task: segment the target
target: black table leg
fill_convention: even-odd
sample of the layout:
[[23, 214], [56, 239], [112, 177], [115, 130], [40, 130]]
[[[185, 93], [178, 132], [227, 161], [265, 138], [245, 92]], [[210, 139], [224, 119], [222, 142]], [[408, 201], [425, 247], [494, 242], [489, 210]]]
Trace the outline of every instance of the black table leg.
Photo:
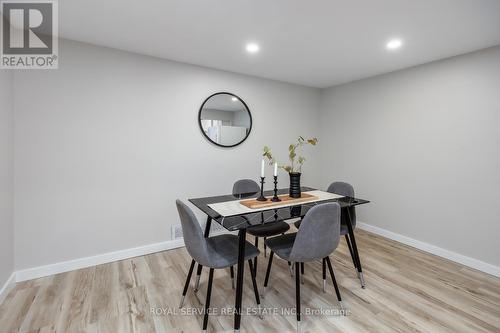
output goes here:
[[346, 224], [349, 232], [349, 236], [354, 254], [356, 262], [357, 262], [358, 275], [361, 283], [361, 287], [364, 289], [365, 288], [365, 284], [361, 263], [357, 246], [351, 221], [353, 221], [352, 220], [349, 208], [346, 208], [347, 213], [348, 217], [347, 222]]
[[207, 216], [207, 219], [204, 233], [204, 237], [207, 238], [209, 237], [210, 229], [211, 228], [212, 218], [209, 216]]
[[238, 260], [237, 272], [236, 293], [235, 307], [234, 328], [234, 332], [239, 332], [241, 320], [242, 293], [243, 286], [244, 266], [245, 251], [246, 239], [246, 229], [240, 229], [238, 235], [239, 239]]
[[[197, 275], [195, 283], [194, 292], [196, 293], [198, 290], [199, 284], [203, 266], [202, 265], [198, 263], [197, 270]], [[212, 219], [210, 216], [207, 216], [207, 219], [204, 233], [204, 237], [208, 239], [210, 231]]]
[[357, 270], [357, 261], [354, 255], [351, 244], [349, 239], [349, 235], [347, 234], [346, 233], [345, 238], [346, 242], [352, 259], [354, 267], [356, 268], [356, 272]]
[[[254, 267], [253, 273], [256, 277], [257, 271], [257, 260], [258, 256], [256, 256], [254, 260], [253, 268]], [[258, 237], [255, 237], [255, 246], [258, 250]]]

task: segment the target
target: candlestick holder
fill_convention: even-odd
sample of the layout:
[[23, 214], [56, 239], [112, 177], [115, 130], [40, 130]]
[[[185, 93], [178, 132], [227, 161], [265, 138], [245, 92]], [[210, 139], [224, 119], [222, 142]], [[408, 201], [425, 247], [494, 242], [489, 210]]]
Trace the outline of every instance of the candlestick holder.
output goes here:
[[279, 177], [275, 176], [274, 177], [274, 195], [272, 199], [270, 200], [274, 202], [279, 202], [282, 200], [280, 199], [279, 198], [277, 194], [278, 189], [277, 188], [278, 181], [277, 178]]
[[264, 183], [265, 183], [264, 181], [265, 177], [260, 177], [261, 179], [261, 185], [260, 196], [255, 200], [260, 201], [267, 201], [267, 199], [264, 195], [263, 193], [264, 189]]

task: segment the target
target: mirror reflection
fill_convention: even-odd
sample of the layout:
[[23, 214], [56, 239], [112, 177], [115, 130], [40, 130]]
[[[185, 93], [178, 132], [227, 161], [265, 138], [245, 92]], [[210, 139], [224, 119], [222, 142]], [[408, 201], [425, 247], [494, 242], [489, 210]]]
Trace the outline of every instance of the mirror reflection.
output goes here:
[[199, 124], [205, 137], [215, 144], [222, 147], [233, 147], [243, 142], [249, 135], [252, 125], [252, 120], [250, 112], [245, 103], [236, 95], [229, 93], [218, 93], [207, 98], [200, 108], [199, 117]]

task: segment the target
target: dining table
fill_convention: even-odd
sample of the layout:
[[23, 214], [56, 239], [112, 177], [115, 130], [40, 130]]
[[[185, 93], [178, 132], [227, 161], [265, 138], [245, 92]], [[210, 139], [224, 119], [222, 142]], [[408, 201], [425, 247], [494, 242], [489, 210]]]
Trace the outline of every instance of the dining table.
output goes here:
[[[234, 318], [234, 329], [237, 333], [240, 328], [244, 269], [244, 258], [247, 229], [254, 226], [305, 217], [309, 209], [319, 204], [330, 202], [337, 202], [341, 208], [341, 214], [346, 214], [343, 220], [347, 226], [352, 247], [354, 263], [357, 269], [362, 289], [365, 285], [361, 263], [353, 229], [350, 208], [369, 203], [369, 200], [338, 195], [304, 186], [300, 192], [311, 195], [312, 199], [302, 201], [286, 200], [271, 205], [253, 209], [242, 204], [242, 200], [252, 199], [258, 197], [259, 193], [230, 194], [188, 199], [192, 204], [207, 215], [204, 233], [205, 238], [209, 237], [210, 230], [213, 220], [229, 232], [238, 232], [238, 258], [236, 284], [236, 290]], [[289, 193], [288, 187], [277, 190], [277, 195], [283, 195]], [[265, 196], [270, 200], [275, 191], [264, 191]], [[201, 274], [202, 265], [198, 265], [198, 275]]]

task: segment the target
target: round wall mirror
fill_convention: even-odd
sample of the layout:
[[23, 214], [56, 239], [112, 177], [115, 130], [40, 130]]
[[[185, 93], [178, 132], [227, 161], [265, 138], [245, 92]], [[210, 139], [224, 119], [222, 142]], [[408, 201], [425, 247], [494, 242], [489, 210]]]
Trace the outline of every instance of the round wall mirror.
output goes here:
[[234, 147], [244, 142], [249, 135], [252, 127], [252, 119], [250, 111], [248, 107], [242, 99], [233, 94], [225, 92], [221, 92], [209, 96], [203, 103], [200, 108], [198, 118], [200, 128], [204, 136], [211, 142], [220, 147]]

